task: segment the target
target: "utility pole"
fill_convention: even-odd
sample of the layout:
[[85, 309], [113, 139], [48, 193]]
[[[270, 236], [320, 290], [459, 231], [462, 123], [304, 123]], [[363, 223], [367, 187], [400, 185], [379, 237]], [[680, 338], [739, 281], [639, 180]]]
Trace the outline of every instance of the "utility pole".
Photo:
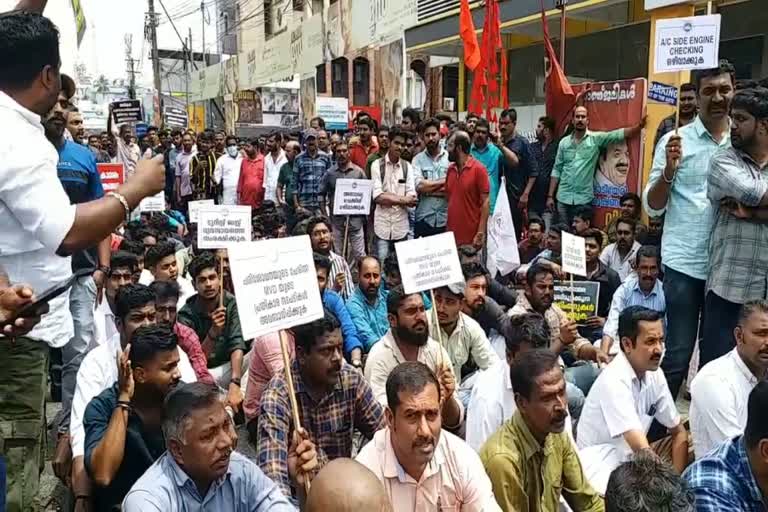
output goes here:
[[200, 7], [201, 11], [202, 25], [202, 43], [203, 59], [204, 67], [208, 67], [208, 60], [206, 55], [205, 36], [205, 28], [206, 24], [205, 15], [205, 7], [204, 0], [201, 0]]
[[[193, 48], [192, 31], [190, 26], [188, 33], [187, 43], [188, 43], [187, 49], [190, 63], [192, 67], [189, 70], [187, 75], [189, 78], [192, 69], [198, 70], [195, 64]], [[196, 109], [193, 104], [193, 113], [196, 114]], [[187, 98], [189, 98], [189, 89], [188, 91]], [[190, 123], [191, 125], [191, 118]]]
[[163, 103], [161, 88], [161, 76], [160, 65], [157, 42], [157, 33], [156, 29], [158, 24], [158, 20], [154, 8], [154, 0], [148, 0], [148, 24], [151, 47], [151, 57], [153, 65], [153, 70], [154, 86], [156, 90], [157, 98], [157, 103], [159, 110], [155, 120], [162, 120], [163, 116]]
[[[188, 39], [185, 39], [184, 44], [184, 49], [183, 53], [184, 57], [185, 82], [186, 94], [186, 108], [188, 117], [189, 119], [189, 86], [190, 80], [191, 66], [189, 62], [189, 53], [186, 48], [189, 48], [189, 43]], [[188, 126], [191, 126], [191, 122], [188, 122]]]
[[135, 86], [135, 62], [132, 56], [132, 34], [125, 34], [124, 39], [126, 59], [127, 70], [129, 81], [129, 86], [128, 90], [130, 99], [135, 99], [136, 95]]
[[565, 61], [566, 39], [566, 25], [567, 23], [566, 12], [568, 0], [556, 0], [556, 7], [561, 10], [560, 27], [560, 65], [565, 73]]

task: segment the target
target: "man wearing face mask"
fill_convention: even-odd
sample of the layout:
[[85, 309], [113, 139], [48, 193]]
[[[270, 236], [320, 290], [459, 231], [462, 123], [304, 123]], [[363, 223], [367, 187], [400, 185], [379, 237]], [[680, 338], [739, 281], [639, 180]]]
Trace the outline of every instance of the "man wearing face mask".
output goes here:
[[[618, 334], [620, 338], [621, 351], [599, 376], [587, 397], [578, 428], [577, 441], [585, 475], [599, 493], [604, 494], [610, 473], [620, 464], [629, 459], [633, 452], [652, 450], [661, 456], [671, 457], [672, 464], [678, 473], [682, 473], [688, 463], [688, 434], [681, 420], [663, 374], [659, 369], [664, 346], [664, 330], [662, 314], [641, 306], [630, 306], [622, 312], [619, 318]], [[649, 445], [647, 434], [654, 418], [669, 430], [671, 437]]]
[[587, 482], [579, 460], [579, 456], [566, 429], [568, 415], [566, 405], [566, 384], [557, 355], [546, 349], [533, 349], [519, 356], [511, 366], [509, 381], [513, 390], [517, 411], [485, 444], [480, 451], [480, 457], [491, 481], [496, 499], [505, 511], [546, 512], [557, 510], [562, 496], [574, 512], [604, 512], [604, 501]]
[[441, 387], [440, 395], [446, 397], [442, 403], [441, 414], [450, 430], [458, 429], [463, 420], [464, 410], [456, 392], [456, 379], [453, 372], [450, 356], [443, 346], [429, 336], [428, 323], [421, 294], [406, 294], [401, 286], [391, 288], [387, 297], [387, 307], [390, 330], [371, 350], [365, 366], [365, 376], [370, 383], [376, 398], [383, 406], [387, 404], [386, 382], [389, 375], [398, 364], [407, 361], [417, 361], [427, 365], [436, 374]]
[[227, 136], [226, 142], [225, 154], [218, 159], [214, 171], [214, 179], [221, 192], [221, 204], [226, 205], [237, 205], [237, 191], [243, 159], [238, 149], [237, 142], [237, 138], [233, 136]]
[[[180, 385], [167, 396], [164, 406], [163, 432], [167, 450], [133, 486], [123, 501], [122, 508], [123, 512], [141, 512], [198, 509], [203, 502], [206, 509], [221, 512], [291, 512], [295, 510], [274, 482], [265, 475], [254, 462], [234, 451], [238, 438], [234, 425], [220, 400], [216, 389], [202, 383]], [[318, 464], [312, 442], [305, 440], [293, 446], [289, 458], [298, 461], [291, 465], [290, 475], [297, 488], [301, 488], [310, 471]]]
[[425, 512], [437, 510], [467, 510], [490, 512], [500, 511], [493, 494], [489, 480], [476, 453], [461, 439], [442, 429], [441, 398], [445, 390], [435, 375], [424, 363], [414, 362], [402, 362], [393, 369], [386, 381], [387, 407], [386, 411], [387, 427], [376, 433], [372, 442], [364, 447], [355, 459], [372, 471], [382, 482], [394, 510], [401, 512]]
[[664, 291], [667, 298], [668, 325], [665, 356], [662, 365], [672, 396], [676, 397], [685, 377], [699, 332], [707, 332], [700, 329], [700, 320], [704, 311], [706, 287], [710, 264], [709, 246], [714, 218], [713, 207], [707, 192], [708, 168], [714, 154], [722, 148], [731, 147], [729, 111], [735, 84], [735, 69], [725, 60], [716, 68], [699, 71], [696, 76], [700, 110], [698, 115], [692, 123], [662, 137], [656, 147], [651, 172], [643, 194], [643, 207], [650, 217], [664, 216], [661, 260], [664, 264]]

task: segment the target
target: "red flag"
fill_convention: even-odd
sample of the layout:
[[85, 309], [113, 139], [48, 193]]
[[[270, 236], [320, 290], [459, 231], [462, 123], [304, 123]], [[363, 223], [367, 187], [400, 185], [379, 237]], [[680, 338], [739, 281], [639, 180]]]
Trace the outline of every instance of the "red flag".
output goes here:
[[540, 0], [542, 20], [542, 28], [546, 53], [545, 58], [545, 83], [546, 109], [547, 115], [556, 121], [556, 132], [559, 137], [563, 133], [576, 102], [576, 96], [561, 67], [550, 40], [548, 31], [547, 20], [542, 0]]
[[461, 38], [464, 44], [464, 58], [466, 67], [474, 71], [480, 63], [481, 57], [481, 53], [476, 34], [472, 16], [469, 6], [469, 0], [461, 0], [461, 7], [459, 21], [459, 30]]

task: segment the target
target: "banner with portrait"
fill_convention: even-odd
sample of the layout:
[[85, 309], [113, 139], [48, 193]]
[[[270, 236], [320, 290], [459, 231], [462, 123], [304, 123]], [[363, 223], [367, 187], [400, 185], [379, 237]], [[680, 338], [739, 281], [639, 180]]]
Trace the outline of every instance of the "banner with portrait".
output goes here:
[[[623, 194], [630, 192], [641, 193], [642, 179], [643, 152], [642, 137], [635, 137], [627, 141], [610, 145], [600, 153], [595, 171], [594, 186], [595, 198], [593, 204], [595, 211], [592, 225], [603, 228], [619, 215], [620, 199]], [[641, 122], [647, 98], [647, 81], [643, 78], [626, 80], [580, 84], [573, 87], [577, 95], [583, 93], [580, 103], [587, 108], [589, 116], [589, 131], [606, 131], [633, 126]]]
[[387, 45], [381, 46], [376, 50], [375, 83], [375, 97], [382, 110], [381, 123], [390, 126], [398, 125], [402, 118], [402, 107], [404, 84], [403, 78], [405, 74], [403, 69], [404, 65], [404, 39], [400, 38]]
[[259, 91], [253, 90], [242, 90], [234, 93], [233, 98], [235, 125], [236, 128], [249, 127], [263, 123], [263, 116], [261, 96]]

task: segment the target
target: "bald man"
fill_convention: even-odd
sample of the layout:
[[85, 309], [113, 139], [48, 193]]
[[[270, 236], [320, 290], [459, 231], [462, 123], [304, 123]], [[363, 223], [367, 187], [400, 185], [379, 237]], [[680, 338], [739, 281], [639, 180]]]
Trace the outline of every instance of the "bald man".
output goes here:
[[363, 511], [380, 512], [394, 512], [382, 484], [375, 474], [361, 464], [351, 459], [345, 458], [338, 458], [325, 465], [311, 483], [311, 489], [306, 502], [306, 512], [359, 512]]

